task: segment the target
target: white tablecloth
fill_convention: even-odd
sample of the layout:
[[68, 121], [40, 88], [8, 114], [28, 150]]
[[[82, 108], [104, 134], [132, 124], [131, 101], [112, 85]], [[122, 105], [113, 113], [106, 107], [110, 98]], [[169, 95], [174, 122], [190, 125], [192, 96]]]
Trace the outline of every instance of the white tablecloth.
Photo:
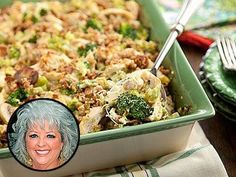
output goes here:
[[227, 173], [221, 160], [218, 154], [214, 148], [210, 143], [206, 137], [202, 129], [198, 123], [196, 123], [193, 128], [188, 144], [185, 150], [175, 153], [164, 156], [147, 162], [143, 162], [124, 166], [92, 172], [74, 175], [69, 177], [82, 177], [101, 176], [124, 177], [145, 177], [143, 176], [152, 177], [228, 177]]

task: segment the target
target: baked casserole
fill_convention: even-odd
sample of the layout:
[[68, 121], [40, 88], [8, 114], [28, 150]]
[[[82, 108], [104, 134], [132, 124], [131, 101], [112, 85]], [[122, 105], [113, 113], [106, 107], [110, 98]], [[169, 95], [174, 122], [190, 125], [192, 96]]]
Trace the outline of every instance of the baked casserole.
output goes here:
[[[171, 97], [168, 93], [169, 77], [172, 73], [169, 69], [161, 67], [158, 72], [158, 78], [145, 74], [126, 83], [125, 88], [117, 90], [120, 94], [111, 99], [108, 95], [114, 85], [129, 74], [141, 69], [147, 69], [151, 67], [158, 53], [157, 42], [150, 40], [149, 31], [139, 20], [140, 7], [134, 0], [71, 0], [64, 3], [56, 1], [30, 3], [14, 2], [12, 6], [0, 9], [0, 114], [1, 118], [0, 125], [0, 147], [6, 147], [6, 126], [11, 115], [18, 106], [31, 99], [44, 97], [58, 100], [68, 106], [77, 118], [80, 126], [81, 135], [88, 133], [160, 120], [180, 116], [174, 109], [174, 104]], [[164, 100], [159, 91], [163, 84], [168, 95]]]

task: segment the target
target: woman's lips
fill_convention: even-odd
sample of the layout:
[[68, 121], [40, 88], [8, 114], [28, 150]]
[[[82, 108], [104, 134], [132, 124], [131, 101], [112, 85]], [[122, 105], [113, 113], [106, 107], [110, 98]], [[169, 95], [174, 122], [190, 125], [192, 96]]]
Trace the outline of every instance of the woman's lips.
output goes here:
[[36, 153], [39, 155], [47, 155], [49, 152], [49, 150], [36, 150]]

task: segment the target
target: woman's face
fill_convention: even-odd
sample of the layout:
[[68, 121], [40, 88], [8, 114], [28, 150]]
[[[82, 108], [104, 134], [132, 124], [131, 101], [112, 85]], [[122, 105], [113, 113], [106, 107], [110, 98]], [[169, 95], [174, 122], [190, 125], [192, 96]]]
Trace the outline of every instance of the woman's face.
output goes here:
[[32, 160], [34, 169], [51, 169], [57, 167], [59, 164], [59, 159], [58, 159], [63, 146], [61, 135], [58, 131], [56, 127], [50, 127], [47, 121], [46, 120], [44, 126], [43, 130], [37, 122], [30, 128], [28, 130], [26, 134], [26, 148]]

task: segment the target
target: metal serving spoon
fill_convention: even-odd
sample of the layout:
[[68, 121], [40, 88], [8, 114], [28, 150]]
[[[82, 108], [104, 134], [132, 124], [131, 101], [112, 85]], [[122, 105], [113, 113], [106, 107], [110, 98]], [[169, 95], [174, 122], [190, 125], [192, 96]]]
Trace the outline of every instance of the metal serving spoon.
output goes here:
[[181, 10], [172, 29], [171, 28], [171, 32], [168, 37], [164, 45], [156, 59], [154, 64], [150, 71], [150, 72], [156, 76], [157, 71], [161, 64], [171, 48], [174, 43], [176, 39], [183, 31], [185, 26], [190, 18], [193, 14], [204, 2], [204, 0], [186, 0], [183, 5]]
[[[174, 43], [176, 39], [183, 31], [185, 26], [190, 18], [193, 14], [204, 2], [204, 0], [186, 0], [183, 5], [179, 14], [177, 17], [176, 21], [171, 30], [171, 32], [168, 37], [164, 45], [156, 59], [154, 64], [150, 71], [153, 75], [157, 76], [157, 71], [161, 64], [171, 48]], [[163, 85], [161, 88], [161, 93], [164, 98], [166, 96], [165, 91]], [[134, 71], [137, 72], [143, 72], [143, 70], [137, 70], [139, 71]], [[122, 81], [118, 83], [122, 83]]]
[[[164, 45], [156, 59], [154, 64], [150, 71], [150, 73], [154, 75], [155, 76], [157, 76], [157, 71], [161, 64], [171, 48], [174, 43], [176, 39], [183, 31], [185, 26], [190, 18], [197, 9], [203, 4], [204, 0], [186, 0], [183, 5], [179, 14], [177, 17], [176, 21], [171, 30], [171, 32], [168, 37]], [[114, 90], [118, 91], [117, 88], [118, 87], [125, 83], [125, 80], [126, 82], [128, 78], [125, 78], [117, 83], [112, 87], [110, 91], [112, 92]], [[161, 83], [160, 93], [161, 91], [161, 96], [164, 101], [166, 100], [166, 93], [163, 85]], [[141, 74], [141, 72], [144, 72], [148, 70], [144, 69], [143, 70], [139, 70], [132, 73], [128, 76], [126, 77], [136, 76]], [[106, 108], [106, 112], [108, 113], [108, 111]], [[113, 121], [114, 123], [116, 122], [114, 121]]]

